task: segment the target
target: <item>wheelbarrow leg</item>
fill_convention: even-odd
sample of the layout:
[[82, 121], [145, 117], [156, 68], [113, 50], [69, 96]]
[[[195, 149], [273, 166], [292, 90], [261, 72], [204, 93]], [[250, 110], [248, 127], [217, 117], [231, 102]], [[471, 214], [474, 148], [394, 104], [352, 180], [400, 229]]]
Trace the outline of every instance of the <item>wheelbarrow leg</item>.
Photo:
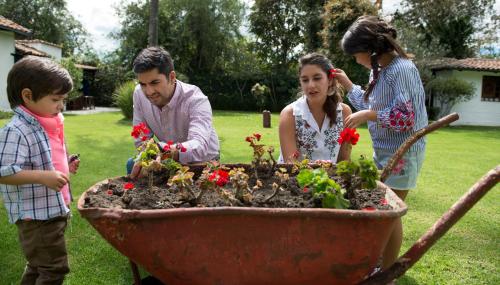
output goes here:
[[385, 284], [401, 276], [425, 254], [427, 250], [435, 244], [440, 237], [441, 237], [483, 197], [487, 192], [500, 182], [500, 165], [491, 170], [469, 189], [469, 191], [461, 197], [459, 201], [454, 204], [416, 243], [388, 269], [377, 273], [371, 276], [365, 280], [359, 283], [359, 285], [374, 285]]
[[131, 260], [129, 260], [132, 272], [134, 279], [134, 285], [141, 285], [141, 279], [140, 274], [138, 268], [138, 266]]

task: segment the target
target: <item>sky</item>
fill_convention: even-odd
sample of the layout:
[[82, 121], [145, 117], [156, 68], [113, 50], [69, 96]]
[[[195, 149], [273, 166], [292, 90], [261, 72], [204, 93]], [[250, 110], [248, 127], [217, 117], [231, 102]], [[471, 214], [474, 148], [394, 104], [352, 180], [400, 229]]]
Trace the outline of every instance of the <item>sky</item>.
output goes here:
[[[108, 35], [112, 32], [117, 32], [120, 28], [120, 20], [116, 14], [116, 10], [115, 7], [122, 1], [128, 2], [131, 0], [66, 0], [69, 11], [81, 22], [85, 29], [89, 32], [92, 42], [91, 46], [101, 55], [114, 50], [119, 46], [118, 42]], [[383, 0], [383, 5], [382, 10], [384, 15], [390, 14], [398, 8], [401, 1], [399, 0]], [[496, 0], [495, 9], [500, 12], [500, 0]], [[244, 0], [250, 5], [254, 2], [251, 0]]]

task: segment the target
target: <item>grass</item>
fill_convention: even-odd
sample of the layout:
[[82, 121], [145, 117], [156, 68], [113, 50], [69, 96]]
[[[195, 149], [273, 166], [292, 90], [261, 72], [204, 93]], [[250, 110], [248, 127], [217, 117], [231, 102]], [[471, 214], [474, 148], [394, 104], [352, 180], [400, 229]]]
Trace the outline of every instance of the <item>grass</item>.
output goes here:
[[[475, 181], [500, 162], [500, 128], [456, 127], [442, 129], [428, 136], [428, 145], [425, 162], [418, 183], [418, 187], [408, 195], [407, 202], [409, 209], [403, 220], [405, 230], [403, 251], [410, 247]], [[399, 280], [397, 284], [500, 284], [500, 254], [500, 215], [498, 204], [500, 193], [498, 184], [464, 217], [412, 268]], [[81, 154], [81, 166], [78, 174], [72, 177], [72, 189], [77, 197], [93, 184], [106, 178], [125, 174], [125, 161], [135, 152], [130, 137], [131, 123], [122, 119], [121, 113], [103, 113], [94, 115], [76, 116], [66, 115], [65, 128], [70, 152]], [[71, 271], [64, 284], [132, 284], [132, 277], [127, 259], [116, 251], [81, 217], [73, 205], [72, 210], [73, 216], [66, 234]], [[277, 125], [278, 114], [272, 114], [272, 129], [263, 129], [261, 114], [216, 111], [214, 121], [221, 143], [221, 162], [250, 162], [251, 150], [244, 141], [244, 137], [254, 132], [263, 134], [263, 142], [279, 149]], [[18, 244], [16, 227], [8, 223], [5, 207], [0, 207], [0, 284], [18, 284], [25, 264]], [[371, 145], [366, 128], [360, 128], [361, 140], [354, 149], [353, 156], [363, 154], [371, 156]], [[2, 119], [0, 127], [8, 120]]]

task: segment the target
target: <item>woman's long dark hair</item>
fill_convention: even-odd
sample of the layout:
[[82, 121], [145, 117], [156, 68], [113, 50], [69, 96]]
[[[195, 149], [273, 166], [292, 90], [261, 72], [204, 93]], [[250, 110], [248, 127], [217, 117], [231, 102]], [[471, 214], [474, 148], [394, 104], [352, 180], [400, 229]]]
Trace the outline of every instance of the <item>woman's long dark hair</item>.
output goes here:
[[[333, 78], [333, 84], [329, 87], [327, 97], [325, 102], [323, 105], [323, 109], [329, 118], [330, 120], [330, 127], [336, 122], [337, 116], [337, 106], [342, 100], [341, 92], [337, 81]], [[327, 57], [322, 54], [318, 53], [310, 53], [303, 56], [299, 59], [299, 78], [303, 67], [306, 65], [315, 65], [321, 68], [326, 74], [329, 79], [330, 70], [334, 68], [332, 63]]]
[[358, 18], [348, 29], [341, 42], [341, 46], [344, 52], [350, 55], [353, 55], [360, 52], [370, 52], [370, 57], [373, 76], [366, 90], [364, 96], [364, 100], [367, 101], [369, 95], [373, 89], [379, 77], [379, 68], [378, 59], [384, 54], [395, 50], [399, 55], [405, 58], [409, 58], [406, 53], [396, 41], [397, 33], [395, 29], [386, 22], [375, 16], [369, 16], [365, 15]]

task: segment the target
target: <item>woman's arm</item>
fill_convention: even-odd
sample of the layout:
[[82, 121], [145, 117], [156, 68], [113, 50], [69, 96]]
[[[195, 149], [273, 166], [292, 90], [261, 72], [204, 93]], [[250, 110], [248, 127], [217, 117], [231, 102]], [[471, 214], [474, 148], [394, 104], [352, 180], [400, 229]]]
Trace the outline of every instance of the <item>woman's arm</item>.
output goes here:
[[[339, 154], [337, 159], [337, 163], [338, 162], [346, 160], [350, 160], [351, 151], [353, 146], [349, 143], [343, 143], [340, 148]], [[347, 105], [343, 103], [341, 103], [343, 108], [342, 112], [343, 116], [344, 127], [346, 124], [346, 118], [352, 114], [352, 112], [351, 108]]]
[[292, 157], [297, 150], [296, 140], [295, 119], [293, 115], [293, 110], [291, 105], [286, 106], [280, 114], [279, 131], [280, 146], [281, 150], [281, 154], [285, 163], [292, 163], [294, 158]]

